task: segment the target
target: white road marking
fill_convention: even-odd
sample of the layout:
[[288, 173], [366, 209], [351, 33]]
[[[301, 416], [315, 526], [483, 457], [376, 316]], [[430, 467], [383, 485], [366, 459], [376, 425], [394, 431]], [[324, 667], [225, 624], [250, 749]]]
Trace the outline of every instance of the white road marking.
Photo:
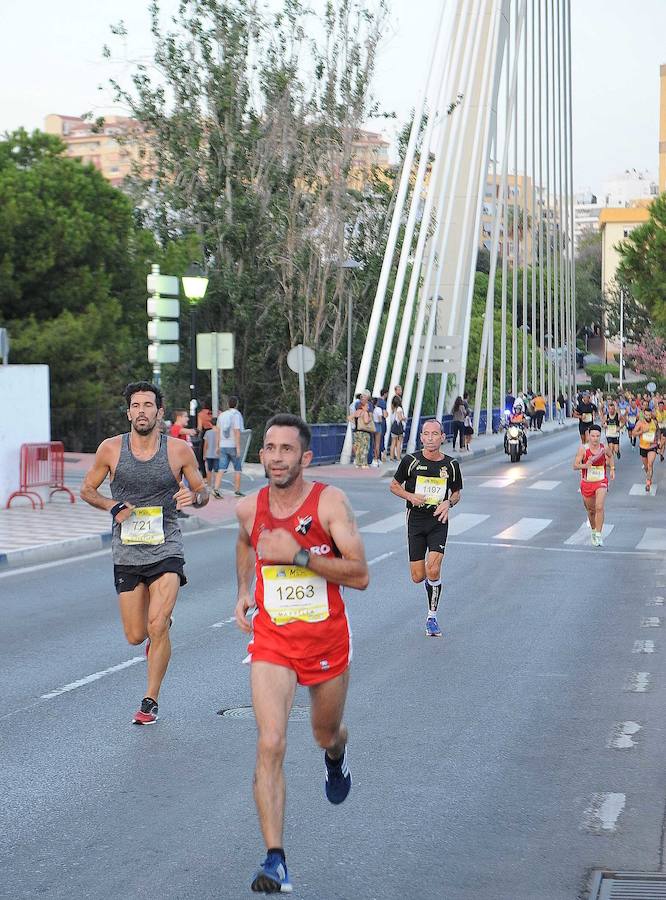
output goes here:
[[399, 551], [390, 551], [372, 559], [368, 561], [368, 566], [374, 565], [396, 554]]
[[213, 624], [208, 627], [215, 628], [219, 628], [227, 624], [231, 624], [231, 623], [235, 622], [235, 615], [227, 619]]
[[655, 642], [651, 640], [636, 640], [634, 644], [632, 652], [635, 653], [655, 653]]
[[620, 749], [618, 750], [631, 749], [637, 745], [633, 738], [634, 735], [641, 730], [641, 726], [637, 723], [629, 721], [617, 724], [607, 742], [607, 746], [611, 749]]
[[592, 796], [590, 804], [583, 813], [582, 828], [593, 833], [602, 834], [615, 833], [617, 829], [617, 823], [626, 803], [626, 795], [622, 793], [597, 793]]
[[[577, 531], [564, 541], [564, 544], [569, 545], [577, 545], [590, 544], [591, 538], [589, 520], [586, 520], [579, 528]], [[602, 529], [602, 538], [606, 538], [614, 529], [614, 524], [605, 523]]]
[[524, 541], [529, 540], [534, 537], [551, 523], [553, 519], [548, 519], [526, 517], [519, 519], [514, 525], [493, 536], [501, 540], [509, 540]]
[[405, 513], [404, 511], [361, 527], [360, 530], [363, 533], [386, 533], [405, 526]]
[[645, 529], [644, 534], [640, 542], [636, 545], [636, 549], [649, 550], [666, 550], [666, 529], [662, 528], [657, 528], [649, 527]]
[[630, 675], [625, 685], [625, 691], [630, 692], [645, 692], [649, 690], [650, 684], [650, 673], [646, 672], [637, 672]]
[[488, 514], [457, 513], [449, 519], [449, 535], [456, 535], [461, 534], [476, 526], [489, 518]]
[[660, 627], [662, 623], [662, 618], [655, 616], [648, 617], [641, 617], [641, 627], [646, 628], [651, 628]]
[[137, 664], [146, 660], [145, 653], [140, 656], [134, 657], [119, 664], [98, 672], [92, 674], [41, 696], [41, 700], [48, 700], [79, 688], [116, 672]]
[[353, 512], [356, 517], [360, 517], [368, 512], [368, 510], [357, 509], [353, 509]]
[[540, 490], [545, 491], [549, 491], [554, 489], [562, 483], [560, 481], [540, 480], [529, 486], [529, 489]]
[[657, 596], [656, 598], [650, 599], [646, 601], [646, 605], [650, 606], [659, 607], [664, 607], [665, 598], [662, 596]]
[[499, 489], [507, 487], [514, 483], [516, 479], [506, 478], [491, 478], [482, 483], [479, 487], [486, 488], [495, 488]]
[[[538, 548], [544, 551], [578, 554], [587, 554], [599, 557], [610, 555], [625, 555], [637, 557], [644, 559], [661, 559], [657, 554], [635, 550], [620, 550], [591, 548], [580, 547], [580, 548], [556, 546], [547, 546]], [[516, 550], [533, 550], [532, 546], [528, 544], [512, 544], [488, 541], [450, 540], [450, 544], [465, 546], [489, 547]]]
[[[640, 484], [634, 484], [631, 488], [629, 492], [630, 495], [636, 495], [645, 496], [648, 492], [645, 491], [645, 484], [644, 483]], [[657, 486], [653, 484], [650, 489], [649, 494], [651, 496], [656, 496], [657, 490]]]

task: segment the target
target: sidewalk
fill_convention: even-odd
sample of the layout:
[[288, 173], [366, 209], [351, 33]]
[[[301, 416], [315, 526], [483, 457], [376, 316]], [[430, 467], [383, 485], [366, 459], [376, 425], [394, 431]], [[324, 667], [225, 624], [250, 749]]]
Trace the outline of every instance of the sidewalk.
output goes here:
[[[109, 547], [111, 538], [109, 513], [92, 508], [78, 497], [81, 483], [94, 458], [94, 454], [65, 454], [65, 483], [75, 493], [76, 501], [73, 505], [65, 495], [57, 495], [41, 509], [33, 509], [28, 499], [17, 498], [10, 509], [0, 509], [0, 571], [94, 552]], [[181, 529], [185, 532], [231, 525], [235, 520], [235, 511], [238, 499], [233, 492], [233, 477], [229, 472], [222, 482], [223, 499], [211, 498], [206, 506], [199, 510], [188, 510], [187, 518], [181, 519]], [[384, 464], [380, 467], [360, 469], [352, 465], [329, 465], [312, 467], [311, 476], [328, 480], [360, 479], [364, 480], [393, 477], [396, 465]], [[503, 435], [494, 434], [474, 437], [470, 452], [460, 453], [445, 445], [446, 452], [456, 458], [464, 461], [503, 451]], [[247, 493], [255, 492], [266, 483], [263, 468], [259, 463], [248, 463], [243, 470], [242, 490]], [[562, 430], [562, 426], [546, 421], [541, 432], [528, 432], [529, 443]], [[109, 487], [107, 481], [99, 489], [110, 497]], [[576, 420], [569, 419], [564, 427], [576, 425]]]

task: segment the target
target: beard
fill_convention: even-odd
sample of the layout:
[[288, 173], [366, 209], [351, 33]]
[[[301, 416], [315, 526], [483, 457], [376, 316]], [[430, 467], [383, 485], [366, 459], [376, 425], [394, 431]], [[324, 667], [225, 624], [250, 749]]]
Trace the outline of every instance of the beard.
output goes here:
[[281, 472], [277, 477], [271, 474], [268, 467], [264, 465], [265, 474], [271, 486], [277, 489], [287, 489], [295, 482], [301, 473], [301, 459], [297, 463]]
[[157, 424], [157, 419], [151, 420], [153, 421], [148, 420], [144, 422], [138, 423], [135, 421], [132, 422], [132, 428], [137, 434], [142, 435], [147, 435], [153, 432]]

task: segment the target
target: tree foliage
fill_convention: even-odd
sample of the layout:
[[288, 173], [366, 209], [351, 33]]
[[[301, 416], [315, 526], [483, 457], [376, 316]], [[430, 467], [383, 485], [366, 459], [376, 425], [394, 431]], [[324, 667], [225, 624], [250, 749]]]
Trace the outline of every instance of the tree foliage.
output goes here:
[[[162, 245], [185, 238], [195, 241], [211, 282], [198, 314], [198, 330], [234, 331], [236, 337], [235, 386], [252, 417], [297, 405], [296, 379], [285, 364], [289, 348], [301, 341], [317, 351], [317, 365], [308, 378], [309, 405], [313, 413], [343, 396], [347, 292], [353, 291], [359, 347], [369, 312], [370, 288], [376, 280], [386, 208], [391, 198], [391, 181], [379, 173], [370, 188], [354, 183], [353, 144], [359, 128], [372, 112], [370, 85], [385, 14], [383, 0], [372, 14], [360, 0], [330, 1], [319, 19], [297, 0], [285, 0], [277, 15], [265, 17], [251, 0], [182, 0], [177, 16], [164, 29], [158, 1], [151, 4], [154, 63], [135, 67], [131, 87], [114, 84], [117, 96], [146, 127], [146, 157], [154, 168], [152, 181], [136, 180], [134, 197]], [[363, 277], [347, 278], [339, 263], [352, 256], [365, 265]]]
[[592, 231], [581, 236], [577, 251], [575, 277], [576, 299], [576, 326], [578, 336], [586, 332], [590, 335], [601, 332], [603, 328], [605, 303], [602, 287], [602, 255], [601, 234]]

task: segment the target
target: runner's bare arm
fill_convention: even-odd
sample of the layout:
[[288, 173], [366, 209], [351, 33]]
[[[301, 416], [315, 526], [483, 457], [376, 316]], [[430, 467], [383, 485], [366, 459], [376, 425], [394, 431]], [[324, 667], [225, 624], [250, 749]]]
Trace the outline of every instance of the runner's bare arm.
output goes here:
[[424, 495], [408, 492], [395, 478], [391, 480], [390, 489], [391, 493], [400, 498], [411, 502], [417, 506], [421, 506], [425, 504], [427, 498]]
[[583, 464], [582, 461], [585, 450], [582, 446], [578, 451], [574, 460], [573, 467], [574, 470], [580, 470], [588, 468], [587, 464]]
[[[319, 518], [325, 530], [327, 530], [343, 558], [325, 557], [312, 553], [307, 567], [331, 583], [363, 590], [369, 585], [369, 575], [363, 545], [350, 504], [344, 493], [336, 488], [330, 486], [322, 493], [319, 503]], [[293, 535], [285, 529], [279, 529], [262, 531], [257, 549], [261, 557], [285, 564], [291, 564], [297, 552], [302, 548]]]
[[[177, 468], [181, 471], [180, 489], [173, 495], [178, 509], [191, 505], [198, 509], [208, 504], [209, 497], [206, 484], [201, 475], [195, 455], [191, 448], [182, 441], [172, 441]], [[183, 479], [187, 480], [189, 488], [185, 485]]]
[[236, 512], [239, 523], [239, 529], [236, 548], [236, 569], [238, 589], [237, 600], [235, 611], [236, 623], [241, 630], [250, 633], [251, 625], [246, 616], [248, 610], [255, 605], [251, 592], [251, 585], [254, 574], [255, 556], [250, 537], [256, 508], [256, 496], [245, 498], [238, 506]]
[[112, 498], [105, 497], [97, 490], [111, 471], [114, 457], [118, 452], [117, 448], [118, 438], [109, 438], [101, 443], [97, 450], [93, 464], [84, 479], [80, 492], [80, 498], [95, 508], [110, 511], [118, 502]]

